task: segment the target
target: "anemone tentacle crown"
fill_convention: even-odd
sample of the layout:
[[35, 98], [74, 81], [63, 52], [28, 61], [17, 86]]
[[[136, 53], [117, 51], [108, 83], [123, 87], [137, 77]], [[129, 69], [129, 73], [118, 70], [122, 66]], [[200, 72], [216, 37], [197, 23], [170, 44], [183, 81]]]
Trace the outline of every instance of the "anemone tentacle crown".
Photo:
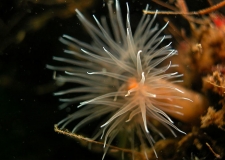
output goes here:
[[[60, 75], [54, 76], [56, 80], [64, 83], [67, 82], [76, 84], [74, 88], [55, 93], [55, 95], [80, 94], [73, 98], [68, 98], [60, 99], [63, 104], [59, 107], [64, 108], [72, 104], [79, 103], [77, 111], [64, 119], [57, 124], [61, 128], [66, 128], [69, 124], [78, 119], [80, 120], [71, 131], [75, 133], [85, 128], [88, 124], [95, 123], [96, 132], [92, 139], [104, 141], [104, 151], [103, 160], [109, 147], [107, 144], [113, 144], [115, 138], [118, 134], [126, 132], [126, 137], [131, 148], [138, 148], [142, 145], [153, 147], [155, 141], [151, 134], [153, 131], [164, 138], [163, 134], [151, 123], [151, 119], [157, 120], [174, 134], [173, 129], [178, 131], [184, 133], [175, 126], [167, 113], [174, 111], [167, 108], [179, 108], [175, 114], [182, 114], [182, 107], [172, 103], [167, 103], [167, 101], [172, 101], [175, 99], [190, 100], [182, 96], [177, 96], [173, 94], [177, 92], [182, 93], [180, 89], [174, 87], [173, 83], [182, 82], [176, 78], [183, 76], [177, 73], [165, 73], [169, 68], [179, 66], [171, 63], [165, 66], [158, 67], [163, 61], [176, 54], [176, 50], [171, 48], [171, 43], [165, 46], [161, 47], [162, 41], [171, 37], [167, 35], [161, 36], [161, 34], [168, 24], [168, 21], [160, 30], [154, 22], [156, 18], [157, 12], [151, 19], [149, 15], [143, 15], [134, 33], [131, 31], [129, 8], [127, 3], [126, 25], [124, 25], [118, 0], [115, 0], [115, 13], [112, 3], [108, 3], [109, 17], [109, 25], [105, 17], [101, 17], [101, 22], [93, 15], [96, 25], [90, 22], [84, 17], [80, 11], [76, 9], [77, 16], [93, 40], [92, 44], [88, 44], [72, 37], [64, 34], [60, 40], [64, 44], [74, 48], [74, 50], [65, 50], [65, 54], [70, 54], [73, 59], [57, 57], [52, 58], [68, 65], [64, 67], [47, 65], [49, 69], [65, 73]], [[100, 118], [101, 123], [97, 125], [95, 120]], [[148, 10], [148, 4], [145, 9]], [[154, 149], [156, 158], [157, 154]], [[163, 83], [169, 81], [169, 83]]]

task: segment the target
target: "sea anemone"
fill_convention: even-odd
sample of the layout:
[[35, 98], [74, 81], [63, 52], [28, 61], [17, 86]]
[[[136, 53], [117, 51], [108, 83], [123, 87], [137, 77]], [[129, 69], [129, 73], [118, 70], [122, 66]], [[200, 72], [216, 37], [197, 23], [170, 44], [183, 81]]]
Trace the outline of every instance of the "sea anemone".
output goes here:
[[[60, 99], [63, 104], [59, 107], [64, 108], [79, 101], [78, 110], [61, 121], [57, 124], [61, 129], [65, 128], [73, 121], [78, 119], [80, 120], [70, 132], [75, 133], [82, 128], [86, 129], [87, 124], [96, 122], [95, 120], [100, 118], [102, 123], [96, 125], [97, 131], [92, 139], [96, 140], [100, 139], [104, 144], [104, 151], [103, 160], [110, 145], [118, 134], [126, 132], [125, 139], [130, 142], [130, 147], [134, 149], [141, 146], [151, 146], [158, 157], [153, 145], [155, 141], [150, 132], [158, 133], [163, 138], [163, 134], [151, 123], [153, 118], [163, 125], [175, 136], [173, 129], [185, 134], [185, 133], [176, 127], [167, 113], [182, 115], [182, 106], [172, 103], [175, 99], [191, 101], [190, 99], [183, 96], [177, 96], [177, 94], [182, 95], [183, 91], [176, 87], [175, 83], [183, 81], [178, 79], [183, 75], [176, 73], [168, 73], [169, 68], [179, 66], [174, 64], [170, 61], [166, 66], [158, 66], [165, 60], [172, 56], [177, 54], [176, 50], [171, 48], [171, 43], [161, 47], [163, 40], [170, 38], [168, 35], [160, 36], [168, 24], [168, 22], [160, 29], [158, 29], [158, 24], [154, 25], [157, 13], [152, 18], [148, 15], [143, 15], [134, 34], [132, 32], [130, 22], [130, 17], [128, 3], [127, 4], [126, 26], [124, 26], [118, 0], [115, 0], [115, 14], [112, 3], [108, 3], [110, 25], [107, 24], [107, 19], [103, 17], [100, 24], [97, 18], [93, 15], [95, 22], [96, 20], [97, 27], [86, 19], [79, 10], [76, 9], [77, 16], [93, 40], [91, 45], [64, 34], [60, 41], [65, 44], [75, 49], [73, 50], [65, 50], [64, 52], [73, 56], [73, 59], [57, 57], [53, 57], [54, 60], [70, 64], [70, 66], [62, 67], [47, 65], [47, 68], [56, 71], [65, 71], [62, 75], [56, 74], [54, 79], [65, 84], [65, 82], [76, 83], [74, 88], [55, 93], [54, 95], [83, 94], [72, 98]], [[148, 10], [148, 4], [145, 9]], [[145, 149], [144, 154], [147, 156]], [[79, 47], [80, 51], [76, 51]]]

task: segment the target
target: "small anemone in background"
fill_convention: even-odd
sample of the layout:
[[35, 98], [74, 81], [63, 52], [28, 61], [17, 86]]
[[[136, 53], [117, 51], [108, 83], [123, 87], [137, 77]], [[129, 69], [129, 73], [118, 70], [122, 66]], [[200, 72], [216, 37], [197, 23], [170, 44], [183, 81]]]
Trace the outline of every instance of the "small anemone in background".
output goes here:
[[[101, 17], [101, 24], [95, 16], [93, 16], [97, 26], [91, 23], [76, 9], [77, 16], [93, 40], [92, 44], [88, 44], [65, 34], [59, 40], [75, 50], [64, 50], [65, 53], [73, 56], [73, 59], [58, 57], [53, 57], [54, 60], [68, 64], [70, 66], [55, 66], [47, 65], [48, 69], [63, 73], [55, 75], [55, 80], [64, 83], [74, 83], [76, 87], [55, 93], [56, 96], [76, 94], [80, 95], [73, 98], [63, 98], [59, 100], [64, 103], [59, 108], [64, 108], [72, 104], [79, 102], [77, 111], [62, 120], [57, 124], [61, 129], [65, 129], [72, 121], [80, 120], [70, 132], [75, 133], [81, 130], [85, 130], [89, 124], [94, 123], [96, 130], [94, 136], [90, 139], [103, 142], [104, 153], [103, 160], [111, 143], [115, 143], [116, 136], [121, 133], [126, 133], [124, 138], [130, 143], [125, 145], [133, 149], [143, 150], [148, 160], [147, 151], [140, 146], [152, 147], [156, 157], [158, 157], [154, 147], [155, 141], [151, 132], [157, 133], [162, 139], [166, 138], [152, 122], [152, 119], [157, 120], [175, 136], [174, 130], [185, 134], [182, 130], [178, 129], [168, 115], [183, 116], [182, 107], [180, 104], [193, 101], [189, 98], [185, 97], [184, 91], [183, 91], [173, 83], [183, 82], [180, 79], [183, 75], [176, 72], [168, 74], [168, 70], [172, 67], [179, 67], [170, 61], [167, 65], [158, 67], [162, 62], [172, 56], [176, 55], [177, 51], [171, 48], [171, 43], [161, 47], [163, 41], [172, 37], [168, 35], [161, 36], [161, 34], [168, 24], [168, 22], [161, 28], [154, 22], [156, 18], [157, 12], [151, 19], [149, 15], [143, 15], [137, 27], [136, 31], [132, 33], [130, 22], [129, 8], [127, 3], [126, 25], [124, 25], [118, 0], [115, 0], [115, 13], [112, 1], [108, 3], [109, 17], [109, 25], [105, 17]], [[93, 120], [102, 119], [100, 124]], [[183, 102], [178, 104], [174, 103], [179, 100]], [[148, 4], [145, 9], [148, 10]], [[76, 51], [79, 47], [80, 51]]]

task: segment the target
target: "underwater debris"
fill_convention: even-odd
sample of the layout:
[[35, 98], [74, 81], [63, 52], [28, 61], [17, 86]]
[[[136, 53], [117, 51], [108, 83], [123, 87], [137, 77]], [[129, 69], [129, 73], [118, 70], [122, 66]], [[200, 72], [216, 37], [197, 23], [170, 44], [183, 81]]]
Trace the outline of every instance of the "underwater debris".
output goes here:
[[212, 66], [222, 63], [225, 59], [225, 55], [224, 53], [225, 49], [225, 45], [224, 32], [221, 30], [217, 28], [212, 28], [211, 26], [207, 25], [203, 25], [197, 28], [193, 23], [192, 26], [192, 36], [189, 38], [186, 37], [185, 40], [180, 42], [177, 48], [180, 54], [172, 59], [178, 62], [182, 59], [184, 61], [180, 64], [179, 71], [185, 75], [184, 78], [185, 86], [190, 87], [194, 84], [198, 83], [201, 84], [201, 77], [208, 73], [212, 72], [211, 71]]
[[209, 148], [212, 153], [214, 154], [217, 159], [221, 159], [222, 158], [221, 155], [217, 154], [207, 142], [206, 144]]
[[214, 125], [221, 129], [225, 131], [224, 124], [225, 126], [225, 106], [223, 102], [223, 106], [220, 110], [216, 111], [213, 107], [209, 107], [207, 111], [206, 115], [202, 116], [201, 119], [201, 128], [205, 128], [211, 126], [209, 125]]
[[205, 77], [203, 77], [203, 89], [202, 89], [205, 93], [209, 90], [214, 91], [212, 92], [216, 93], [221, 96], [224, 97], [225, 93], [225, 70], [224, 65], [217, 65], [217, 66], [212, 68], [212, 74], [210, 74]]
[[[201, 86], [201, 77], [210, 72], [213, 65], [224, 63], [225, 59], [225, 53], [224, 55], [225, 47], [225, 42], [224, 35], [225, 37], [224, 26], [224, 16], [216, 12], [211, 14], [211, 11], [215, 11], [219, 6], [221, 7], [225, 5], [224, 2], [214, 5], [209, 8], [204, 10], [209, 12], [205, 12], [210, 16], [205, 16], [201, 18], [197, 18], [191, 15], [184, 1], [176, 1], [177, 8], [170, 5], [166, 3], [166, 4], [160, 1], [153, 1], [159, 3], [165, 7], [173, 10], [174, 15], [180, 11], [181, 15], [188, 23], [191, 34], [187, 36], [186, 33], [187, 29], [186, 26], [178, 28], [178, 25], [173, 24], [171, 19], [168, 29], [169, 33], [173, 35], [177, 43], [176, 48], [179, 52], [178, 56], [172, 57], [172, 60], [180, 66], [177, 71], [184, 74], [184, 82], [182, 85], [189, 88]], [[170, 20], [167, 18], [163, 18], [167, 21]], [[178, 62], [182, 61], [182, 63]]]
[[[189, 13], [187, 7], [184, 6], [186, 6], [185, 1], [181, 0], [177, 0], [179, 1], [176, 3], [180, 8], [181, 6], [183, 7], [179, 9], [183, 9], [179, 12], [180, 11], [162, 11], [158, 12], [158, 14], [169, 15], [204, 15], [215, 11], [225, 6], [225, 1], [222, 1], [217, 4], [214, 5], [208, 8], [197, 11], [189, 11]], [[166, 4], [163, 2], [159, 0], [153, 0], [154, 2], [159, 4], [162, 5], [166, 6], [166, 7], [170, 5]], [[143, 13], [148, 14], [154, 14], [154, 11], [144, 10], [143, 9]], [[168, 7], [171, 8], [175, 8], [173, 7]]]

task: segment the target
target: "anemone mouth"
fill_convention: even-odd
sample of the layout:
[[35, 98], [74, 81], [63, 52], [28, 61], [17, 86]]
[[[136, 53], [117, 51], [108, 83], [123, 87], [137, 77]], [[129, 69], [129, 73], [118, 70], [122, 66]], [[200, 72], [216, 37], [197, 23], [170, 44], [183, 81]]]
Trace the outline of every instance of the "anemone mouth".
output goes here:
[[[129, 7], [127, 2], [126, 28], [124, 26], [118, 0], [115, 0], [115, 15], [113, 10], [112, 3], [108, 3], [110, 28], [104, 18], [99, 22], [97, 18], [93, 16], [97, 26], [93, 25], [84, 17], [80, 11], [76, 9], [77, 16], [93, 40], [92, 45], [80, 41], [68, 35], [64, 35], [60, 40], [62, 43], [75, 48], [80, 48], [80, 52], [69, 50], [63, 51], [79, 60], [57, 57], [52, 59], [69, 64], [69, 67], [61, 67], [47, 65], [47, 68], [63, 73], [61, 75], [57, 74], [54, 80], [64, 83], [74, 83], [81, 86], [55, 93], [56, 96], [64, 96], [70, 94], [83, 93], [73, 98], [61, 98], [60, 101], [64, 103], [59, 107], [64, 108], [70, 105], [79, 102], [77, 111], [60, 121], [57, 125], [62, 129], [66, 128], [73, 122], [78, 120], [77, 124], [72, 128], [72, 133], [76, 133], [80, 130], [84, 129], [90, 123], [97, 122], [93, 120], [100, 119], [101, 122], [97, 126], [96, 132], [92, 139], [94, 141], [100, 139], [103, 143], [104, 152], [103, 159], [109, 148], [109, 145], [113, 143], [116, 136], [127, 131], [129, 146], [133, 149], [138, 148], [142, 145], [153, 148], [156, 157], [158, 157], [154, 147], [155, 140], [151, 134], [154, 132], [164, 139], [163, 134], [151, 123], [150, 119], [154, 119], [158, 121], [163, 125], [175, 136], [173, 129], [185, 134], [185, 133], [176, 127], [171, 119], [165, 112], [176, 112], [168, 110], [171, 108], [178, 108], [177, 114], [182, 114], [182, 107], [172, 103], [173, 99], [188, 100], [187, 98], [174, 94], [174, 92], [182, 93], [182, 91], [175, 87], [172, 83], [182, 82], [179, 80], [172, 80], [183, 76], [176, 72], [174, 73], [166, 73], [170, 67], [178, 67], [170, 62], [167, 66], [161, 67], [156, 67], [170, 57], [177, 54], [177, 51], [170, 47], [171, 43], [160, 48], [160, 44], [166, 39], [170, 38], [170, 35], [159, 36], [168, 24], [168, 22], [159, 30], [157, 24], [153, 27], [157, 12], [151, 20], [149, 15], [143, 15], [137, 27], [136, 32], [132, 33], [130, 22]], [[143, 149], [147, 159], [147, 150]], [[136, 140], [139, 144], [134, 144]], [[145, 9], [148, 10], [148, 4]]]

